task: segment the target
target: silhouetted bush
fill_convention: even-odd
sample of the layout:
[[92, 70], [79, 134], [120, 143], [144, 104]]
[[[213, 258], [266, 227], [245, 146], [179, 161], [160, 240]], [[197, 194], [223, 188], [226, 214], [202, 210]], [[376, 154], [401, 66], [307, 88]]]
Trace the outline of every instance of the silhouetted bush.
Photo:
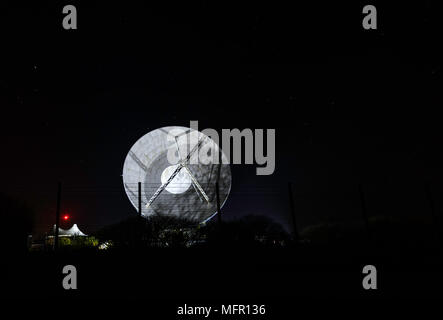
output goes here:
[[0, 208], [2, 224], [3, 228], [0, 234], [0, 245], [3, 249], [2, 252], [15, 252], [13, 253], [25, 252], [27, 248], [28, 237], [32, 232], [34, 220], [34, 215], [32, 210], [24, 203], [3, 194], [0, 194]]
[[281, 226], [270, 219], [262, 216], [257, 216], [251, 215], [235, 221], [225, 222], [220, 225], [215, 221], [205, 224], [200, 224], [184, 219], [173, 217], [155, 215], [147, 219], [139, 217], [133, 217], [111, 226], [107, 226], [95, 234], [103, 242], [111, 240], [114, 248], [143, 246], [144, 247], [187, 247], [221, 245], [225, 246], [234, 245], [253, 246], [276, 245], [282, 245], [289, 237]]
[[413, 218], [405, 218], [401, 219], [384, 216], [374, 216], [369, 219], [368, 226], [368, 230], [362, 221], [341, 222], [331, 223], [322, 223], [307, 227], [300, 233], [303, 238], [309, 239], [310, 243], [349, 246], [353, 246], [359, 243], [368, 243], [386, 249], [397, 247], [412, 248], [434, 247], [438, 245], [438, 237], [436, 227], [431, 222], [424, 219]]

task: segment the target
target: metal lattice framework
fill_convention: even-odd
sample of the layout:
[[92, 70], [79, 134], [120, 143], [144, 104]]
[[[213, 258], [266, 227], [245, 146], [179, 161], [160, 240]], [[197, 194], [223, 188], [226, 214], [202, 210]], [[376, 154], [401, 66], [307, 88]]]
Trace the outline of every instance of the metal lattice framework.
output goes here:
[[[209, 137], [198, 131], [184, 127], [164, 127], [150, 132], [138, 140], [129, 151], [124, 163], [123, 172], [123, 181], [126, 193], [134, 207], [138, 210], [138, 191], [135, 186], [141, 181], [142, 209], [141, 214], [146, 217], [155, 214], [174, 216], [200, 222], [206, 221], [216, 214], [216, 193], [215, 186], [218, 181], [221, 207], [226, 202], [231, 186], [231, 174], [227, 159], [224, 153]], [[205, 157], [205, 161], [200, 161], [203, 152]], [[171, 157], [177, 160], [171, 162]]]

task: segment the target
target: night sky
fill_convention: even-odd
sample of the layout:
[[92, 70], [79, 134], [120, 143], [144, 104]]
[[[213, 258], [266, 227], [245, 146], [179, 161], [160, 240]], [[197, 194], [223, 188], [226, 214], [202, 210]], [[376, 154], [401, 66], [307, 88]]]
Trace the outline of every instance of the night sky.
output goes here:
[[[224, 209], [227, 220], [250, 214], [262, 214], [274, 219], [290, 231], [287, 183], [293, 183], [299, 228], [324, 221], [360, 219], [357, 185], [361, 184], [367, 194], [369, 215], [429, 216], [424, 190], [424, 182], [429, 182], [436, 197], [441, 190], [442, 167], [441, 84], [441, 22], [437, 8], [428, 1], [418, 4], [387, 7], [374, 2], [379, 12], [378, 31], [365, 31], [361, 26], [363, 4], [262, 5], [251, 1], [242, 5], [202, 1], [160, 6], [123, 3], [92, 5], [85, 1], [38, 3], [1, 2], [0, 30], [1, 48], [0, 95], [2, 151], [1, 192], [27, 202], [37, 213], [36, 232], [42, 232], [54, 223], [57, 181], [63, 182], [62, 210], [71, 214], [74, 222], [86, 233], [136, 214], [124, 192], [121, 175], [124, 159], [131, 146], [147, 132], [163, 126], [189, 126], [189, 121], [198, 119], [200, 129], [276, 128], [276, 170], [272, 176], [255, 176], [255, 165], [234, 165], [232, 193]], [[73, 3], [78, 9], [78, 30], [65, 31], [62, 27], [62, 6]]]

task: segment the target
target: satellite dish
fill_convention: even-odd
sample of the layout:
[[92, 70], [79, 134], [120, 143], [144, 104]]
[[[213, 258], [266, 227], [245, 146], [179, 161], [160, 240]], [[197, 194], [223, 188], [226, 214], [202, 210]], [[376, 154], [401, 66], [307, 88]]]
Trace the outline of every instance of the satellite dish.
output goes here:
[[200, 223], [205, 222], [214, 216], [217, 210], [216, 199], [216, 182], [219, 187], [220, 206], [223, 206], [229, 194], [231, 186], [231, 173], [227, 157], [214, 141], [199, 131], [185, 127], [171, 126], [154, 130], [141, 137], [132, 147], [126, 157], [123, 168], [123, 182], [126, 193], [133, 206], [138, 210], [138, 183], [141, 182], [142, 216], [148, 217], [156, 214], [181, 218]]

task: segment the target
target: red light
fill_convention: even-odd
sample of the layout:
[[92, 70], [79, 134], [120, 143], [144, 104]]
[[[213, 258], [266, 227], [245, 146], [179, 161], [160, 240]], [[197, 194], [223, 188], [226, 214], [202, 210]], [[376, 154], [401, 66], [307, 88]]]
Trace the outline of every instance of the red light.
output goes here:
[[69, 216], [68, 215], [64, 215], [63, 218], [65, 221], [69, 219]]

